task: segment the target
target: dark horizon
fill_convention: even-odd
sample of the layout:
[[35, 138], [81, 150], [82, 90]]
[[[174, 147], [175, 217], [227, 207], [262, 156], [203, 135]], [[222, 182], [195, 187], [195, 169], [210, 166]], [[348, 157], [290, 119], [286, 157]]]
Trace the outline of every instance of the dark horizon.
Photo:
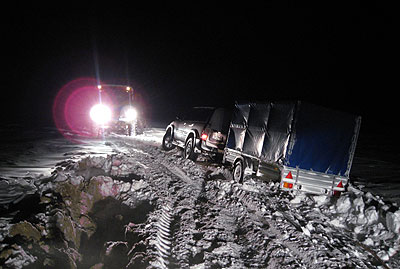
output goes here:
[[377, 9], [371, 10], [360, 9], [353, 12], [338, 13], [309, 9], [292, 9], [282, 12], [272, 9], [238, 10], [233, 12], [203, 11], [184, 13], [166, 11], [162, 13], [134, 14], [124, 11], [109, 13], [79, 11], [75, 13], [38, 13], [20, 10], [17, 17], [12, 16], [5, 20], [6, 36], [5, 63], [7, 67], [3, 92], [7, 97], [3, 98], [2, 113], [2, 122], [14, 122], [24, 124], [52, 124], [51, 108], [58, 91], [69, 82], [82, 77], [100, 78], [105, 83], [129, 84], [140, 94], [145, 103], [147, 117], [164, 122], [173, 119], [183, 107], [198, 105], [231, 105], [235, 101], [300, 100], [363, 116], [363, 128], [373, 131], [388, 125], [396, 119], [396, 102], [393, 95], [394, 71], [391, 64], [395, 49], [393, 17], [385, 11]]

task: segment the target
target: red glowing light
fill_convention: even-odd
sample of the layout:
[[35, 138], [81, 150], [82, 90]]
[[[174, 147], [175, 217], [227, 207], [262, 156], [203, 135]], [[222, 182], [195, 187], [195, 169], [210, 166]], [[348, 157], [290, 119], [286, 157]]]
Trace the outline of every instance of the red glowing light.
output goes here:
[[283, 187], [285, 188], [289, 188], [289, 189], [293, 188], [293, 184], [292, 183], [284, 182], [283, 183]]

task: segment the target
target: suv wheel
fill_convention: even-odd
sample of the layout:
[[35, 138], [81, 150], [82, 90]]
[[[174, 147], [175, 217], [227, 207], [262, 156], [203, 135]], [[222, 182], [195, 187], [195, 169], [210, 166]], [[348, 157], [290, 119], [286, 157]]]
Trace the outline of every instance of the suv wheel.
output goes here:
[[239, 183], [243, 183], [243, 177], [244, 175], [243, 162], [239, 160], [235, 162], [233, 172], [233, 177], [234, 181]]
[[174, 146], [172, 142], [173, 141], [173, 137], [171, 133], [171, 130], [168, 130], [165, 134], [162, 141], [162, 148], [167, 151], [169, 151], [175, 148], [175, 144]]
[[188, 138], [185, 144], [184, 151], [184, 157], [185, 159], [189, 159], [195, 161], [197, 158], [197, 154], [194, 153], [194, 140], [192, 136]]

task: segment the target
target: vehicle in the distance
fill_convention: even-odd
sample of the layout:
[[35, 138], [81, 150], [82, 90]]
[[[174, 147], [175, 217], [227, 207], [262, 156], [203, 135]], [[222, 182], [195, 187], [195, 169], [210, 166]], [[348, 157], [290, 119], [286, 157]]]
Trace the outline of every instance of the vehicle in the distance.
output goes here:
[[185, 113], [183, 117], [178, 117], [168, 125], [162, 142], [162, 146], [164, 150], [171, 150], [177, 146], [183, 149], [183, 154], [186, 159], [196, 160], [199, 154], [206, 155], [215, 160], [223, 157], [224, 150], [231, 117], [231, 109], [227, 108], [201, 107], [195, 107]]
[[[143, 124], [142, 115], [137, 111], [138, 103], [134, 99], [133, 91], [132, 87], [124, 85], [104, 84], [97, 86], [99, 97], [99, 103], [93, 106], [90, 111], [90, 117], [93, 122], [93, 133], [98, 136], [112, 132], [129, 136], [133, 135], [140, 134], [143, 128]], [[107, 96], [108, 102], [102, 102], [102, 96], [106, 94]]]

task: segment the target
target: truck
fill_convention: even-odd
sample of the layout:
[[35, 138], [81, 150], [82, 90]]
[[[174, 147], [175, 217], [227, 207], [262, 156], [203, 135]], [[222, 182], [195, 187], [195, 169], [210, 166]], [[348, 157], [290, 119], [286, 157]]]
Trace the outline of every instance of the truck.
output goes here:
[[90, 110], [90, 117], [93, 121], [92, 130], [93, 134], [99, 136], [112, 132], [129, 136], [134, 136], [143, 132], [143, 118], [138, 109], [139, 104], [137, 100], [134, 100], [133, 88], [127, 85], [109, 84], [101, 84], [97, 85], [99, 101]]
[[242, 182], [245, 175], [251, 174], [269, 180], [278, 181], [282, 190], [289, 191], [293, 193], [304, 192], [320, 195], [336, 195], [344, 191], [349, 181], [350, 172], [355, 151], [362, 117], [299, 101], [286, 101], [284, 102], [271, 102], [235, 104], [229, 128], [227, 140], [222, 161], [224, 165], [232, 167], [233, 179], [238, 182]]

